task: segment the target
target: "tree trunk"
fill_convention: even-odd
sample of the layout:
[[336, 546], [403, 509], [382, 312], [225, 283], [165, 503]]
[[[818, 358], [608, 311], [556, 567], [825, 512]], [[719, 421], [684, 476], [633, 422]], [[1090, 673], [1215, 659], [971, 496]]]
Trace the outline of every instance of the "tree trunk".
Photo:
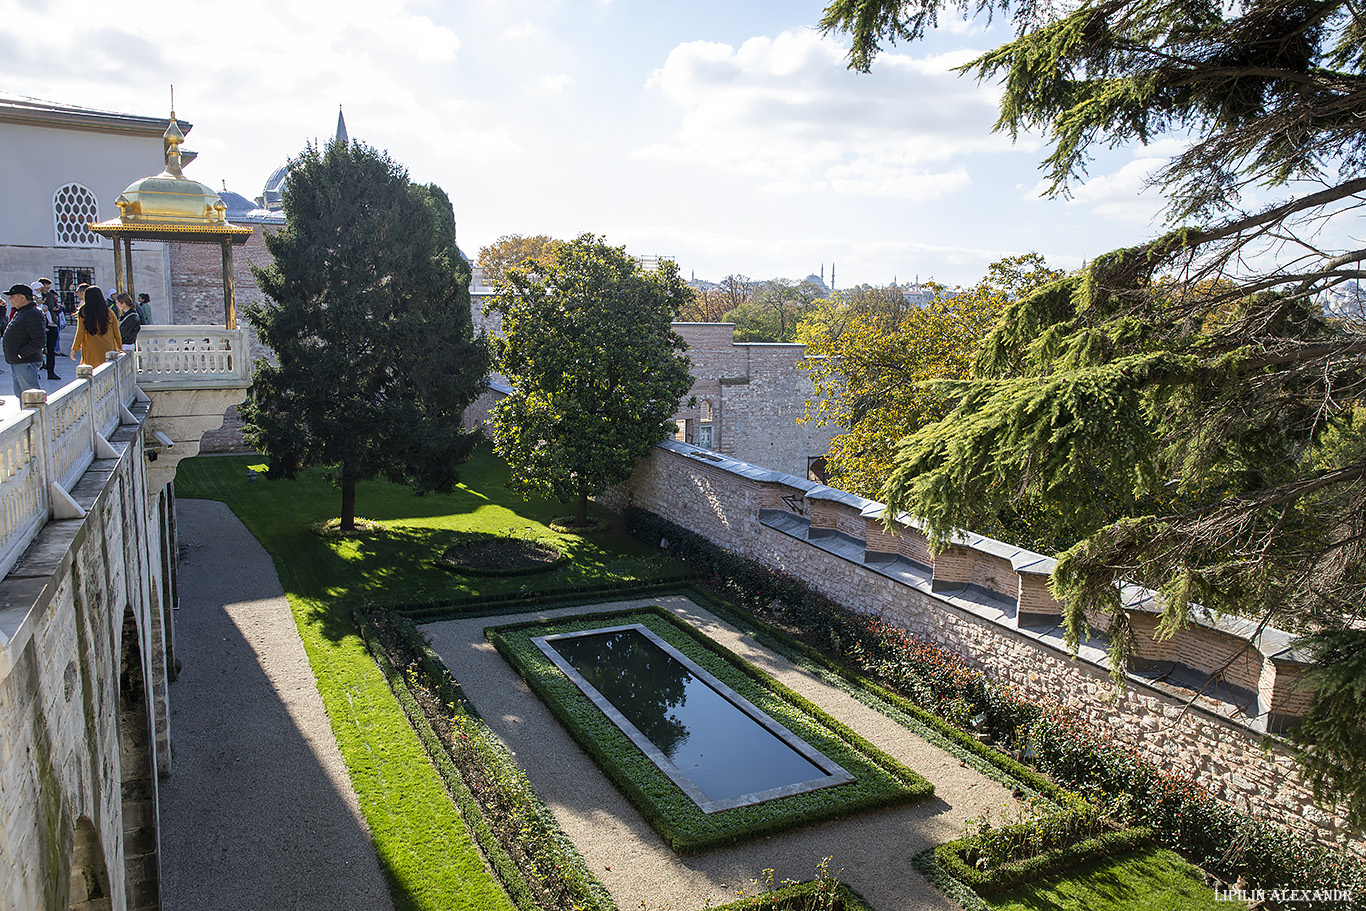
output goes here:
[[582, 527], [587, 525], [588, 494], [581, 493], [578, 501], [574, 523], [577, 526]]
[[356, 483], [354, 471], [344, 465], [342, 471], [342, 504], [340, 522], [340, 530], [345, 531], [353, 531], [355, 527], [355, 499]]

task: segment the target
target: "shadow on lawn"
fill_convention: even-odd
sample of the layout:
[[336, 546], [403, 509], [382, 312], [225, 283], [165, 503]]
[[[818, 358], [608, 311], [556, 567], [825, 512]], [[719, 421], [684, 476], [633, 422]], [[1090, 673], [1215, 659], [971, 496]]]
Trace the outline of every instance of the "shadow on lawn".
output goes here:
[[440, 564], [441, 555], [452, 546], [475, 537], [498, 537], [471, 530], [403, 524], [389, 527], [382, 532], [353, 538], [323, 539], [308, 532], [298, 538], [298, 550], [314, 550], [318, 558], [312, 561], [323, 577], [320, 589], [313, 595], [310, 615], [325, 636], [334, 641], [355, 634], [351, 611], [357, 608], [407, 608], [465, 601], [483, 596], [540, 595], [593, 586], [605, 586], [679, 578], [683, 571], [681, 565], [625, 535], [599, 535], [591, 539], [556, 534], [537, 524], [528, 538], [548, 541], [569, 559], [545, 571], [492, 576], [454, 574]]

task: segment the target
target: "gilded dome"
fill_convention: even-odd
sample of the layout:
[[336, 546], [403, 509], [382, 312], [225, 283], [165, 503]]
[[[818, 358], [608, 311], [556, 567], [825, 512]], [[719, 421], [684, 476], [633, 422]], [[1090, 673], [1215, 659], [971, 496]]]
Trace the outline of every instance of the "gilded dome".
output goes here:
[[173, 114], [165, 138], [166, 167], [163, 172], [137, 181], [126, 188], [116, 201], [122, 222], [129, 224], [219, 225], [226, 225], [226, 207], [217, 193], [205, 185], [184, 176], [180, 146], [184, 139]]

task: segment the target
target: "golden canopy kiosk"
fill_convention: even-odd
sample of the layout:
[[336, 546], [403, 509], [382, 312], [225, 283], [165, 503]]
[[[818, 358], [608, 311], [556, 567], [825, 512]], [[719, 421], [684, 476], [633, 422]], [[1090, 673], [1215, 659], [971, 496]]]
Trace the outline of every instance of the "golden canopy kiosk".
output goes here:
[[232, 246], [244, 244], [252, 233], [252, 228], [232, 225], [225, 218], [226, 207], [216, 191], [183, 175], [183, 159], [194, 155], [180, 150], [184, 137], [172, 111], [168, 128], [164, 136], [165, 170], [159, 174], [134, 182], [118, 198], [119, 218], [91, 225], [89, 230], [113, 240], [116, 289], [135, 296], [131, 245], [134, 240], [220, 244], [222, 253], [224, 328], [236, 329], [235, 292], [233, 279]]

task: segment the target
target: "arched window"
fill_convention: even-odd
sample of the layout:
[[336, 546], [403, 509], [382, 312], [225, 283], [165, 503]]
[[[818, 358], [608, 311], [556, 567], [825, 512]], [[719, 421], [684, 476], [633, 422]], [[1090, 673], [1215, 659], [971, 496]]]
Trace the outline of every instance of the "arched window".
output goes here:
[[98, 221], [96, 196], [87, 188], [75, 182], [58, 188], [53, 197], [56, 244], [64, 246], [95, 246], [101, 243], [100, 237], [89, 230], [86, 224]]
[[712, 404], [709, 400], [703, 399], [700, 403], [700, 421], [704, 423], [708, 423], [713, 421], [713, 408]]

